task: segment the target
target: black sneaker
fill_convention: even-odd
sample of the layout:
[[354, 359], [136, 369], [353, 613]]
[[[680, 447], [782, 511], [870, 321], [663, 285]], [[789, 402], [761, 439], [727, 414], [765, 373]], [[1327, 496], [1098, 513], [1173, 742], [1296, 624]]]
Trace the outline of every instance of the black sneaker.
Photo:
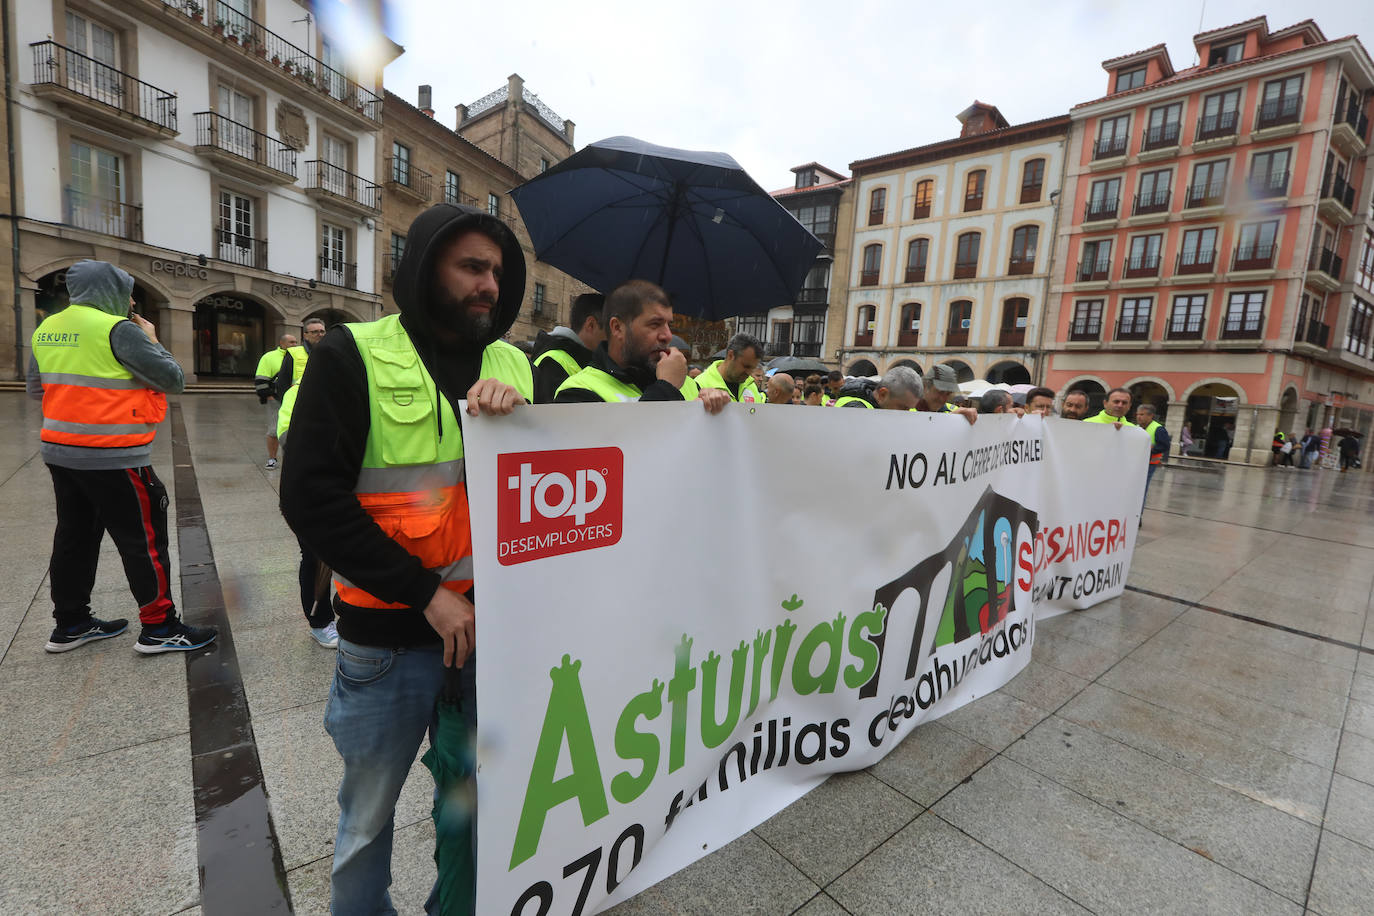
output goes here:
[[217, 636], [217, 630], [213, 627], [191, 627], [177, 618], [162, 624], [144, 627], [135, 645], [136, 652], [147, 654], [154, 654], [177, 651], [188, 651], [200, 648], [212, 642]]
[[127, 628], [128, 622], [124, 619], [105, 621], [90, 617], [87, 621], [68, 627], [55, 627], [45, 647], [47, 652], [58, 653], [69, 651], [89, 642], [121, 635]]

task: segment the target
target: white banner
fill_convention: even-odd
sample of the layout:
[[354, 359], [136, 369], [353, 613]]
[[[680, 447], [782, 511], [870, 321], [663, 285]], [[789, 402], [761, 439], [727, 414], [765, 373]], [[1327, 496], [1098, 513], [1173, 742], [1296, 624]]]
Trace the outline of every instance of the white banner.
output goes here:
[[536, 407], [464, 422], [477, 587], [479, 864], [478, 913], [561, 914], [596, 912], [631, 896], [759, 824], [834, 773], [873, 765], [918, 725], [995, 690], [1021, 670], [1030, 659], [1036, 618], [1118, 596], [1124, 588], [1142, 501], [1149, 441], [1139, 429], [983, 415], [973, 427], [959, 416], [880, 411], [731, 407], [716, 417], [689, 403]]

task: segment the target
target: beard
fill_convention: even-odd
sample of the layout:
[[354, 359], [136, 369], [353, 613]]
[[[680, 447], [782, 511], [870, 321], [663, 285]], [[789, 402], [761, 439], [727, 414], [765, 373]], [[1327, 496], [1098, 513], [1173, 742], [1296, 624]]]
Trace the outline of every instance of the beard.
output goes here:
[[[485, 342], [490, 335], [494, 325], [494, 313], [497, 306], [497, 299], [485, 293], [475, 293], [460, 300], [445, 291], [436, 304], [433, 313], [437, 326], [450, 332], [463, 342]], [[478, 303], [490, 306], [487, 310], [473, 310]]]
[[658, 362], [663, 356], [665, 351], [659, 349], [652, 344], [642, 344], [627, 336], [625, 354], [625, 368], [637, 368], [651, 371], [655, 370]]

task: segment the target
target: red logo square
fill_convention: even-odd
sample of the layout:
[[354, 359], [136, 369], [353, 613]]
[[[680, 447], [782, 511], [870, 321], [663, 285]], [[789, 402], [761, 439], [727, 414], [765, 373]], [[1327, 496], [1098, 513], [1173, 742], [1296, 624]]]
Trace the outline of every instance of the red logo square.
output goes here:
[[623, 454], [619, 448], [606, 447], [504, 454], [498, 456], [498, 561], [503, 565], [512, 565], [552, 556], [614, 545], [621, 537], [624, 491]]

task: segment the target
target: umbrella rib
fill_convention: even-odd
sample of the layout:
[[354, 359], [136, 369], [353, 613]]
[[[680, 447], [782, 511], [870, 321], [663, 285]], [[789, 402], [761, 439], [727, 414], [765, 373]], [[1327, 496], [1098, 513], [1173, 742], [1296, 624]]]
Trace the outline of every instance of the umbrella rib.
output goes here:
[[[592, 210], [570, 225], [560, 235], [543, 246], [545, 252], [556, 246], [596, 215], [604, 210], [617, 208], [634, 197], [634, 195], [627, 196], [611, 203], [600, 206]], [[629, 181], [625, 182], [634, 187], [637, 194], [653, 193], [652, 188], [639, 188]], [[622, 175], [615, 174], [615, 177], [625, 180]]]

